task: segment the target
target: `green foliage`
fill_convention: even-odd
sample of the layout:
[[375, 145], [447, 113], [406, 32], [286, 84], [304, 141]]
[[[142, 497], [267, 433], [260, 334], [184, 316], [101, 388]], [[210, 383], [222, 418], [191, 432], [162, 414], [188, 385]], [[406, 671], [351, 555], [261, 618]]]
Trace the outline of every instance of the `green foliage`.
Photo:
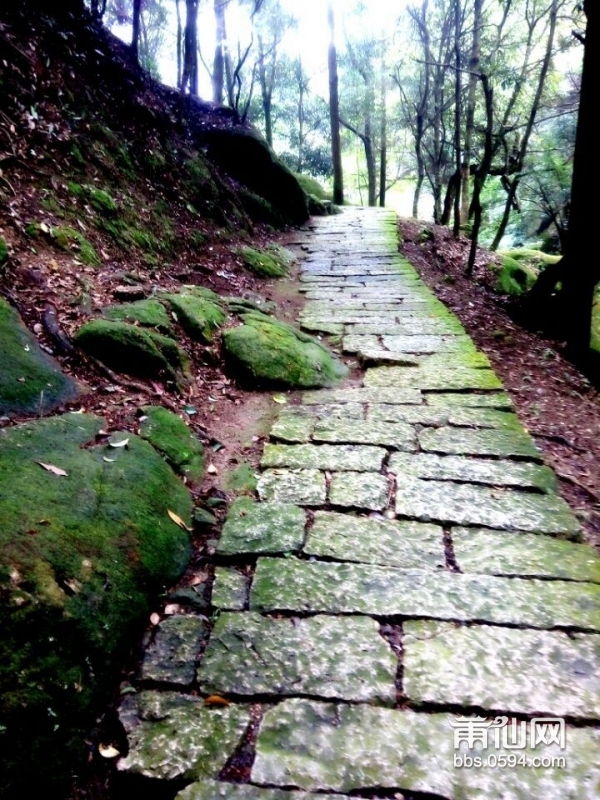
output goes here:
[[8, 258], [8, 248], [6, 242], [2, 236], [0, 236], [0, 265], [4, 263]]
[[[187, 490], [148, 443], [128, 433], [129, 445], [117, 448], [95, 444], [95, 435], [107, 424], [100, 418], [79, 414], [68, 414], [0, 430], [0, 518], [0, 627], [0, 741], [3, 759], [3, 788], [34, 777], [47, 781], [49, 794], [65, 797], [74, 760], [83, 763], [85, 735], [113, 690], [123, 658], [143, 628], [153, 596], [177, 579], [189, 559], [189, 535], [169, 518], [168, 509], [188, 521], [193, 507]], [[42, 468], [41, 463], [64, 470], [65, 476]]]

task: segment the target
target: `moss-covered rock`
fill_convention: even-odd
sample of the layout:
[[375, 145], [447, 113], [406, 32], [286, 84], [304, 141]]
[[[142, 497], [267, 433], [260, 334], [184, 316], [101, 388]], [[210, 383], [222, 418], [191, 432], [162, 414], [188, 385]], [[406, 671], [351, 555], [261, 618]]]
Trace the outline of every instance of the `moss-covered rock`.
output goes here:
[[163, 304], [157, 298], [147, 298], [138, 301], [108, 306], [102, 309], [102, 316], [111, 321], [117, 321], [137, 324], [143, 327], [153, 328], [162, 333], [169, 333], [171, 329], [170, 319]]
[[168, 301], [176, 315], [178, 321], [189, 336], [205, 343], [211, 343], [214, 331], [224, 323], [226, 315], [221, 306], [201, 294], [202, 290], [198, 287], [199, 291], [192, 292], [188, 290], [178, 294], [167, 294], [161, 295]]
[[140, 429], [140, 435], [151, 443], [168, 461], [178, 472], [186, 476], [193, 482], [200, 482], [204, 473], [204, 448], [180, 417], [174, 413], [160, 406], [144, 406], [141, 410], [143, 414]]
[[331, 201], [331, 196], [318, 180], [308, 175], [300, 173], [294, 172], [294, 174], [304, 192], [308, 195], [312, 195], [319, 200], [323, 201], [327, 200]]
[[94, 320], [83, 325], [78, 331], [75, 337], [76, 344], [88, 354], [110, 367], [124, 373], [147, 378], [165, 378], [181, 385], [189, 374], [189, 360], [186, 354], [173, 339], [154, 332], [122, 322], [115, 322], [104, 320]]
[[0, 411], [2, 415], [17, 413], [45, 413], [65, 402], [75, 399], [79, 391], [75, 381], [62, 373], [57, 362], [41, 350], [35, 338], [26, 328], [17, 312], [5, 301], [0, 297]]
[[304, 388], [330, 386], [346, 376], [347, 368], [330, 353], [328, 349], [314, 338], [285, 323], [278, 321], [258, 312], [251, 312], [243, 315], [244, 325], [223, 332], [223, 338], [226, 360], [230, 370], [240, 381], [263, 385], [272, 384]]
[[75, 253], [83, 263], [92, 266], [99, 266], [102, 262], [96, 251], [90, 242], [78, 231], [69, 227], [56, 227], [51, 230], [51, 237], [57, 246], [70, 253]]
[[[34, 780], [54, 784], [68, 778], [74, 759], [83, 756], [84, 735], [114, 687], [124, 655], [145, 621], [153, 595], [175, 581], [187, 564], [190, 550], [188, 533], [169, 516], [170, 510], [188, 525], [192, 510], [191, 495], [152, 446], [136, 436], [120, 434], [119, 439], [129, 438], [125, 447], [95, 444], [96, 435], [106, 424], [98, 417], [74, 413], [0, 430], [0, 640], [0, 744], [4, 766], [0, 784], [7, 793]], [[19, 796], [33, 796], [24, 788]], [[67, 794], [55, 788], [55, 797]]]
[[307, 194], [307, 203], [308, 211], [311, 216], [326, 216], [332, 213], [331, 210], [331, 204], [318, 198], [318, 197], [312, 194]]
[[295, 176], [277, 157], [257, 130], [248, 127], [239, 126], [235, 127], [209, 128], [202, 131], [200, 135], [208, 149], [208, 156], [227, 174], [270, 203], [285, 222], [304, 223], [307, 218], [305, 195]]
[[273, 278], [278, 278], [286, 276], [288, 274], [291, 261], [289, 257], [285, 255], [285, 252], [275, 248], [268, 250], [258, 250], [248, 247], [242, 247], [235, 252], [242, 257], [245, 266], [251, 271], [260, 277]]
[[536, 270], [529, 266], [523, 261], [521, 262], [505, 254], [501, 259], [501, 266], [498, 272], [498, 289], [503, 292], [510, 295], [517, 296], [527, 291], [532, 286], [536, 279], [538, 274]]

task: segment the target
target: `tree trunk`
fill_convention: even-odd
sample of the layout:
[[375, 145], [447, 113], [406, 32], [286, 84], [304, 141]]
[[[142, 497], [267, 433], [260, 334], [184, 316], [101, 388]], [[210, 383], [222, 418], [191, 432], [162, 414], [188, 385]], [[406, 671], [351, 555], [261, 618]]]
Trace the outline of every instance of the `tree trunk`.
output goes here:
[[131, 46], [132, 52], [136, 60], [138, 60], [139, 50], [139, 44], [141, 24], [141, 12], [142, 0], [134, 0], [133, 5], [132, 28], [132, 39]]
[[216, 40], [212, 79], [213, 102], [219, 105], [223, 105], [224, 99], [225, 65], [226, 32], [225, 11], [227, 0], [214, 0], [214, 9], [216, 29]]
[[369, 207], [374, 207], [377, 203], [377, 174], [375, 152], [372, 133], [372, 126], [370, 113], [365, 121], [365, 132], [363, 142], [365, 153], [365, 157], [367, 168], [368, 192], [368, 203]]
[[486, 121], [484, 148], [483, 156], [474, 178], [473, 197], [471, 207], [473, 214], [473, 227], [471, 235], [471, 243], [465, 275], [472, 277], [474, 267], [482, 218], [481, 193], [491, 166], [493, 154], [493, 138], [494, 118], [493, 91], [486, 73], [481, 73], [480, 77], [485, 99]]
[[469, 64], [469, 74], [465, 123], [465, 135], [463, 155], [462, 177], [461, 220], [463, 224], [467, 223], [469, 215], [470, 193], [470, 169], [472, 154], [476, 100], [476, 92], [480, 59], [482, 22], [483, 17], [482, 12], [483, 0], [474, 0], [473, 17], [474, 22], [472, 46]]
[[516, 173], [509, 187], [502, 219], [490, 249], [493, 251], [497, 250], [506, 230], [515, 201], [525, 162], [529, 140], [531, 136], [542, 98], [551, 61], [555, 35], [559, 0], [553, 0], [550, 12], [549, 32], [545, 54], [539, 77], [535, 96], [531, 108], [526, 127], [519, 150], [516, 167]]
[[381, 104], [380, 146], [380, 165], [379, 188], [379, 206], [383, 208], [386, 203], [387, 173], [387, 92], [386, 69], [385, 56], [382, 56], [382, 63], [381, 90], [380, 98]]
[[330, 41], [328, 53], [329, 99], [332, 158], [334, 175], [333, 196], [334, 203], [341, 206], [344, 201], [340, 127], [339, 100], [337, 59], [337, 52], [335, 44], [335, 24], [333, 6], [330, 0], [328, 8], [328, 21], [330, 32]]
[[182, 76], [183, 34], [180, 7], [180, 0], [175, 0], [177, 27], [176, 51], [177, 61], [177, 88], [181, 91], [182, 83]]
[[462, 160], [461, 155], [461, 96], [462, 92], [461, 69], [461, 0], [454, 0], [454, 47], [455, 69], [455, 92], [454, 101], [455, 105], [454, 124], [455, 129], [454, 133], [455, 157], [456, 167], [455, 178], [456, 184], [454, 198], [454, 217], [453, 234], [455, 238], [459, 238], [461, 221], [460, 217], [461, 197]]
[[597, 0], [586, 0], [584, 5], [587, 21], [580, 101], [575, 147], [567, 253], [572, 268], [566, 271], [562, 283], [562, 294], [567, 330], [567, 342], [569, 355], [577, 360], [587, 357], [589, 351], [592, 313], [595, 287], [600, 279], [600, 263], [595, 254], [597, 250], [597, 210], [593, 199], [600, 175], [596, 138], [597, 82], [600, 66], [600, 11]]
[[198, 0], [186, 0], [186, 21], [184, 33], [184, 41], [183, 66], [181, 88], [182, 94], [187, 88], [192, 96], [197, 96], [198, 92], [198, 47], [197, 30]]

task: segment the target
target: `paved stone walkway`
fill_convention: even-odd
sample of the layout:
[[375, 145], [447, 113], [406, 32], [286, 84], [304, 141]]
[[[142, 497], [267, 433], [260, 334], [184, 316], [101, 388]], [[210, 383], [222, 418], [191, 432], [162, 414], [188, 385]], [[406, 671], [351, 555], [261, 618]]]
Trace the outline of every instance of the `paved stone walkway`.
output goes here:
[[[291, 800], [321, 796], [480, 798], [583, 800], [600, 796], [600, 559], [580, 539], [578, 522], [556, 491], [554, 477], [516, 417], [497, 377], [457, 321], [422, 283], [411, 266], [397, 253], [395, 215], [386, 211], [347, 209], [341, 216], [320, 220], [296, 238], [304, 253], [301, 280], [308, 301], [300, 317], [305, 330], [337, 336], [342, 348], [366, 367], [362, 379], [337, 389], [304, 393], [301, 405], [284, 407], [264, 451], [257, 505], [243, 499], [232, 506], [218, 546], [212, 601], [217, 610], [215, 625], [196, 615], [166, 617], [146, 653], [136, 695], [128, 695], [121, 709], [131, 749], [119, 766], [125, 772], [189, 784], [178, 800], [244, 799]], [[250, 784], [232, 785], [237, 767], [251, 764]], [[228, 698], [227, 706], [204, 703], [210, 694]]]

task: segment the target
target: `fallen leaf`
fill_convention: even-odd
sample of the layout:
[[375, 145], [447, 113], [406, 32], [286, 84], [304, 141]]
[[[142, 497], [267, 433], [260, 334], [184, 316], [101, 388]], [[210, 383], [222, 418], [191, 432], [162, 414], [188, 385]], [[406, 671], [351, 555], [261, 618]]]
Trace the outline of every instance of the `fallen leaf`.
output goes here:
[[214, 464], [210, 464], [207, 468], [207, 472], [210, 474], [217, 474], [217, 469]]
[[68, 476], [68, 473], [64, 470], [54, 465], [41, 462], [36, 462], [42, 467], [53, 474], [60, 476]]
[[181, 608], [178, 604], [167, 604], [164, 610], [164, 614], [168, 616], [177, 614], [180, 612]]
[[109, 445], [114, 448], [121, 448], [127, 446], [129, 442], [129, 438], [125, 438], [127, 439], [116, 441], [109, 440]]
[[187, 531], [192, 531], [192, 528], [188, 527], [185, 523], [181, 517], [174, 512], [167, 508], [167, 513], [174, 523], [183, 529]]
[[160, 622], [160, 615], [155, 612], [151, 614], [150, 619], [150, 623], [154, 626], [158, 625]]
[[215, 707], [222, 706], [227, 706], [231, 705], [231, 702], [225, 698], [217, 695], [211, 695], [204, 699], [204, 706], [211, 706]]
[[116, 459], [112, 459], [105, 457], [103, 457], [103, 461], [109, 463], [115, 463], [116, 461]]
[[279, 404], [287, 404], [287, 399], [284, 395], [280, 394], [278, 394], [272, 396], [273, 401]]
[[108, 759], [115, 758], [120, 756], [120, 751], [116, 749], [113, 745], [109, 745], [99, 744], [98, 750], [101, 756]]

